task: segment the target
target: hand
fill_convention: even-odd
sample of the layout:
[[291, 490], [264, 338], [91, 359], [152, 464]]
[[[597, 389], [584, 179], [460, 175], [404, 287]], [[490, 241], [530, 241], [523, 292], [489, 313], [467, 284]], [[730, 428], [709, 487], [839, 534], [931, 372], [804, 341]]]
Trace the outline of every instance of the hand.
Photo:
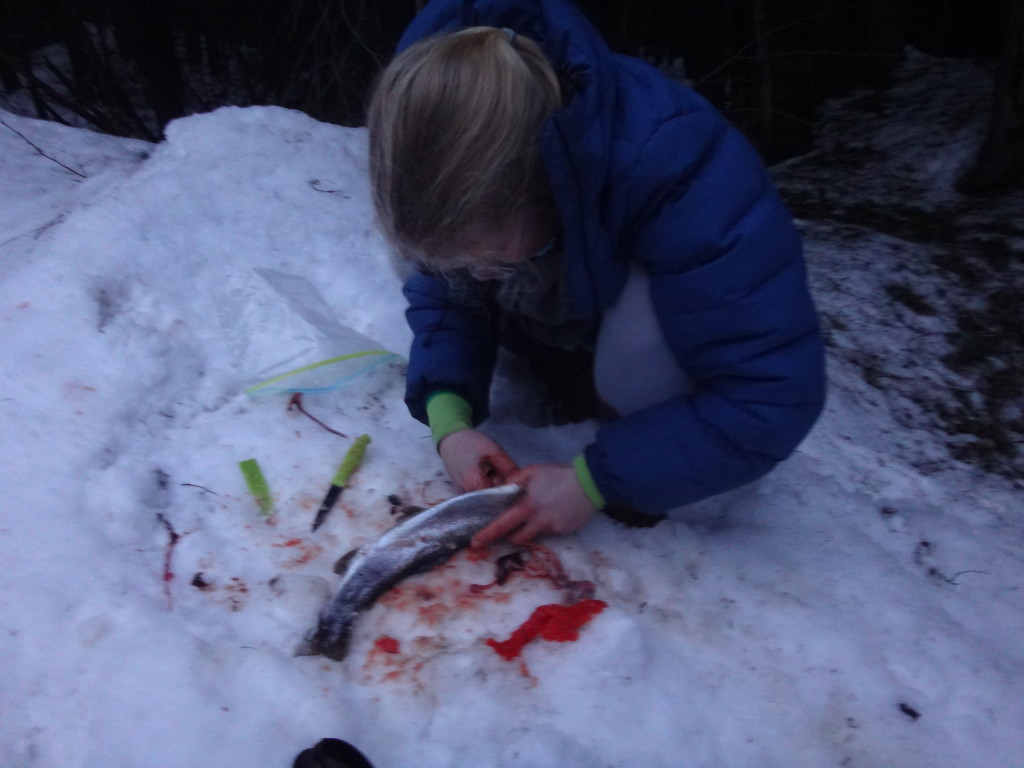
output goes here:
[[472, 491], [505, 484], [510, 475], [518, 470], [518, 466], [498, 444], [477, 430], [465, 429], [447, 435], [439, 443], [438, 450], [450, 477], [456, 485], [464, 491]]
[[526, 493], [518, 502], [473, 537], [471, 544], [474, 548], [482, 548], [507, 535], [509, 543], [523, 545], [539, 535], [547, 533], [566, 534], [580, 529], [596, 511], [579, 482], [571, 464], [534, 464], [514, 473], [507, 480], [525, 487]]

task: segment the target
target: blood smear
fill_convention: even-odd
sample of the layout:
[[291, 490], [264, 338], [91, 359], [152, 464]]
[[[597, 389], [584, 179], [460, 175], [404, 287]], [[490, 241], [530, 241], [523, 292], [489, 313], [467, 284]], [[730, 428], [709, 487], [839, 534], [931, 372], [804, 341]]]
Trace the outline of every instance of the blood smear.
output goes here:
[[399, 641], [387, 635], [377, 638], [374, 644], [375, 649], [390, 654], [396, 654], [400, 652], [400, 646]]
[[486, 643], [504, 659], [510, 661], [519, 657], [524, 647], [539, 637], [546, 640], [558, 642], [574, 641], [578, 639], [580, 629], [607, 606], [605, 602], [593, 599], [586, 599], [571, 605], [548, 604], [537, 607], [527, 621], [514, 631], [505, 642], [487, 638]]

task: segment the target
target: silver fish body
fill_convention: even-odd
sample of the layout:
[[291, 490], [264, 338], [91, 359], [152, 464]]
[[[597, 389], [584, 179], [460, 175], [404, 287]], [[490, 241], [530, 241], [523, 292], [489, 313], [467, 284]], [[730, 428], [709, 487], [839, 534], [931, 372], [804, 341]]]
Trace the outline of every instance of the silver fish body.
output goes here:
[[521, 497], [523, 490], [519, 485], [505, 485], [460, 495], [419, 513], [389, 530], [374, 542], [355, 551], [349, 561], [338, 591], [319, 616], [318, 626], [311, 631], [298, 651], [297, 655], [323, 655], [339, 661], [346, 656], [349, 641], [359, 614], [373, 604], [387, 590], [409, 576], [428, 571], [443, 564], [459, 550], [467, 546], [473, 535], [485, 527]]

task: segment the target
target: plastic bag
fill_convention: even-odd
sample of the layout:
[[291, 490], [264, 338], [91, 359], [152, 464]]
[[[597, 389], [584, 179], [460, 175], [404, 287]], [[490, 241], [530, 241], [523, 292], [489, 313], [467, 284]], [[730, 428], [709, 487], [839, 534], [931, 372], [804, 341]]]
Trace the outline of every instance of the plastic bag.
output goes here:
[[258, 381], [246, 388], [245, 392], [253, 396], [284, 393], [320, 393], [346, 388], [386, 364], [403, 361], [400, 356], [383, 348], [373, 340], [338, 322], [323, 297], [311, 282], [300, 276], [257, 267], [256, 271], [286, 302], [290, 310], [303, 319], [314, 331], [314, 343], [303, 351], [265, 369], [257, 375]]

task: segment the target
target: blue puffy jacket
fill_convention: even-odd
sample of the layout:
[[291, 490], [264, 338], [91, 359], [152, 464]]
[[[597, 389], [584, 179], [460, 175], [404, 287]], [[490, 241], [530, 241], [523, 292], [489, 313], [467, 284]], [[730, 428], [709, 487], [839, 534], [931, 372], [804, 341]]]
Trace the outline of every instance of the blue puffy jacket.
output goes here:
[[[668, 344], [696, 386], [695, 391], [601, 426], [584, 455], [593, 480], [607, 502], [653, 513], [689, 503], [754, 480], [792, 453], [818, 417], [825, 397], [824, 353], [816, 313], [808, 291], [799, 238], [786, 209], [752, 147], [705, 99], [639, 60], [611, 53], [587, 19], [566, 0], [431, 0], [406, 31], [399, 49], [427, 36], [472, 25], [507, 27], [536, 41], [570, 88], [564, 105], [546, 121], [539, 145], [560, 214], [567, 284], [574, 318], [595, 318], [616, 301], [634, 262], [648, 270], [653, 305]], [[406, 400], [414, 417], [426, 422], [425, 399], [434, 391], [449, 390], [469, 401], [476, 421], [485, 419], [496, 352], [495, 325], [482, 308], [467, 308], [450, 301], [444, 280], [417, 272], [406, 283], [407, 317], [413, 333]]]

